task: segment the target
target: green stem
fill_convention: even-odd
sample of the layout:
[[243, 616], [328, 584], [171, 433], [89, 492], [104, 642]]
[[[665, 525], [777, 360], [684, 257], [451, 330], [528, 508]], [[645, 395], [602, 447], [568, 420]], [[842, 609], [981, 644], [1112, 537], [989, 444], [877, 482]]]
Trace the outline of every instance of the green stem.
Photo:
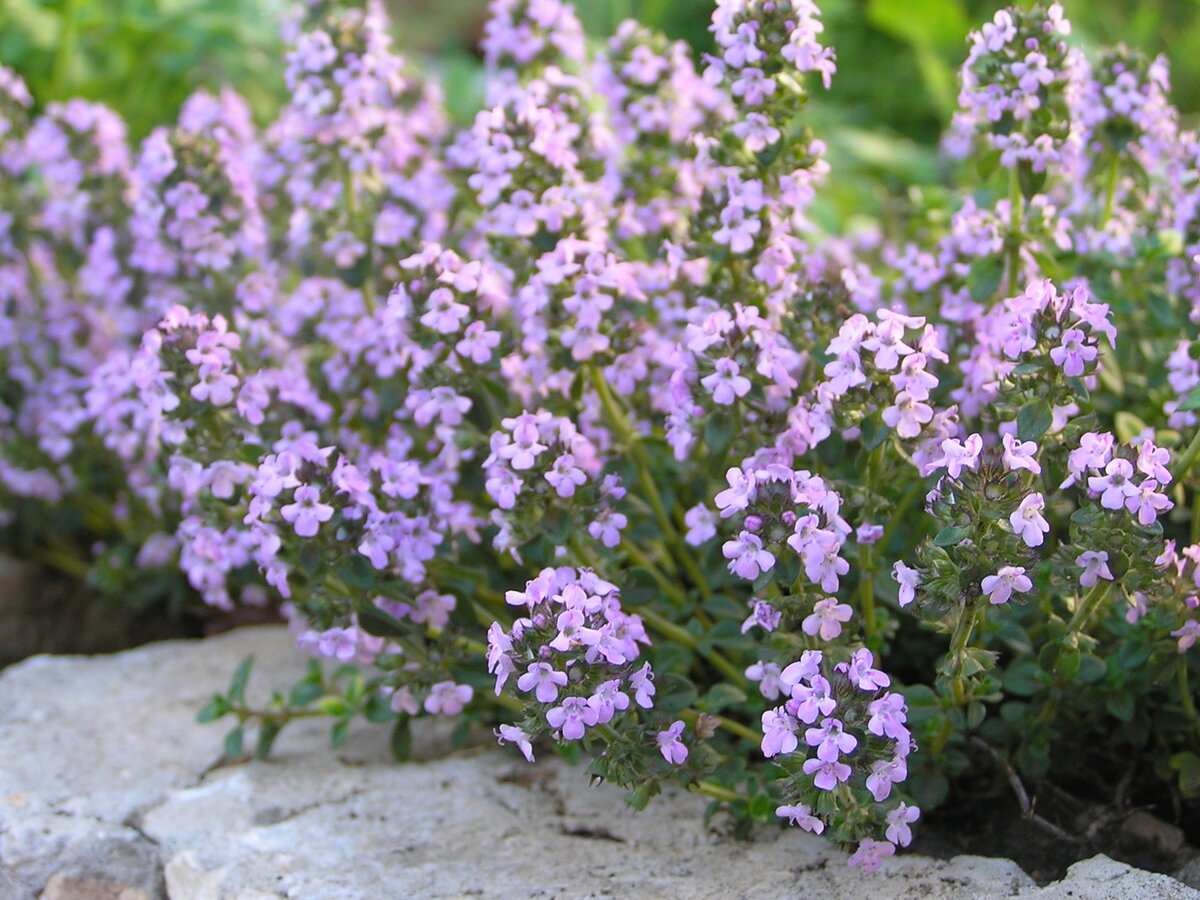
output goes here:
[[873, 651], [879, 652], [882, 642], [877, 631], [877, 623], [874, 586], [873, 547], [868, 544], [861, 544], [859, 548], [860, 577], [859, 592], [863, 618], [866, 645]]
[[889, 520], [885, 527], [883, 534], [877, 544], [880, 548], [881, 552], [885, 552], [896, 530], [902, 523], [906, 515], [923, 491], [923, 485], [921, 481], [916, 481], [908, 490], [890, 514]]
[[[1099, 580], [1079, 602], [1068, 624], [1066, 634], [1058, 640], [1063, 641], [1073, 638], [1083, 630], [1095, 612], [1107, 596], [1113, 582], [1105, 580]], [[1059, 694], [1050, 694], [1046, 699], [1036, 719], [1039, 725], [1046, 725], [1054, 718], [1061, 701]]]
[[[710, 713], [705, 713], [708, 717], [716, 722], [717, 726], [748, 741], [756, 746], [761, 743], [762, 736], [749, 727], [728, 718]], [[686, 709], [681, 711], [680, 716], [691, 725], [695, 725], [701, 714], [694, 710]]]
[[741, 795], [735, 791], [710, 781], [703, 781], [695, 783], [691, 787], [695, 792], [715, 799], [731, 803], [740, 799], [743, 799]]
[[1182, 705], [1186, 717], [1198, 735], [1200, 735], [1200, 715], [1198, 715], [1194, 699], [1189, 685], [1188, 674], [1187, 653], [1181, 653], [1178, 658], [1177, 669], [1177, 681]]
[[1067, 636], [1073, 636], [1079, 633], [1108, 594], [1112, 582], [1100, 579], [1080, 602], [1068, 624]]
[[589, 371], [607, 417], [629, 448], [641, 485], [668, 546], [693, 583], [699, 588], [705, 600], [711, 599], [712, 593], [706, 579], [672, 523], [652, 475], [650, 461], [634, 429], [625, 415], [600, 371], [595, 366], [588, 366]]
[[649, 572], [654, 579], [663, 593], [670, 597], [677, 607], [682, 608], [688, 606], [686, 595], [662, 573], [654, 563], [647, 557], [628, 538], [622, 538], [621, 547], [637, 565]]
[[67, 85], [68, 77], [68, 66], [77, 53], [76, 43], [77, 23], [77, 16], [76, 12], [77, 0], [65, 0], [61, 14], [63, 24], [52, 63], [50, 100], [65, 100], [70, 93]]
[[1102, 217], [1100, 223], [1101, 230], [1105, 227], [1112, 215], [1119, 172], [1119, 157], [1115, 152], [1111, 159], [1106, 173], [1105, 196]]
[[1018, 171], [1015, 166], [1010, 172], [1009, 197], [1010, 209], [1009, 233], [1007, 237], [1007, 283], [1009, 295], [1015, 295], [1020, 289], [1018, 282], [1020, 275], [1020, 253], [1022, 236], [1023, 212], [1023, 196], [1021, 191]]
[[702, 648], [697, 640], [689, 631], [647, 607], [639, 607], [636, 612], [644, 621], [663, 636], [694, 651], [722, 672], [740, 688], [745, 689], [748, 683], [744, 675], [739, 669], [716, 650]]
[[[343, 186], [346, 196], [347, 211], [353, 227], [358, 228], [360, 210], [352, 172], [348, 164], [343, 161]], [[364, 275], [362, 286], [362, 292], [367, 313], [374, 314], [376, 307], [374, 293], [373, 274], [371, 270], [373, 259], [373, 244], [368, 234], [367, 247], [367, 270]]]
[[1176, 463], [1174, 469], [1174, 475], [1176, 479], [1182, 481], [1188, 474], [1198, 455], [1200, 455], [1200, 429], [1197, 429], [1196, 433]]
[[1190, 532], [1190, 541], [1193, 545], [1200, 542], [1200, 493], [1193, 498]]

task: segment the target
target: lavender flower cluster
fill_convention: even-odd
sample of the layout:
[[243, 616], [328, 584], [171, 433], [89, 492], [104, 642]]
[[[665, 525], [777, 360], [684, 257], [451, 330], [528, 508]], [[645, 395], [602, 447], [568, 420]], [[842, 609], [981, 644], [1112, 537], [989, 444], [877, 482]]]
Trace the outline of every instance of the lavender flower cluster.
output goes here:
[[[823, 234], [808, 213], [829, 167], [803, 116], [809, 90], [829, 83], [837, 67], [812, 0], [719, 0], [712, 19], [716, 51], [697, 65], [689, 50], [629, 21], [603, 47], [589, 48], [573, 9], [559, 0], [494, 0], [485, 38], [487, 105], [467, 128], [451, 128], [439, 89], [392, 50], [380, 4], [303, 3], [286, 24], [289, 103], [261, 130], [234, 93], [192, 97], [175, 125], [130, 148], [115, 114], [79, 100], [35, 114], [21, 80], [0, 70], [0, 363], [0, 484], [10, 531], [35, 534], [42, 559], [121, 587], [139, 572], [179, 571], [207, 605], [279, 607], [308, 654], [372, 668], [373, 717], [402, 725], [419, 714], [484, 716], [528, 758], [549, 742], [593, 755], [592, 774], [629, 787], [638, 806], [672, 779], [751, 817], [779, 818], [856, 847], [850, 863], [871, 870], [911, 840], [910, 826], [981, 735], [1033, 779], [1053, 770], [1052, 746], [1139, 716], [1157, 723], [1137, 752], [1178, 760], [1195, 749], [1200, 725], [1188, 680], [1200, 631], [1200, 537], [1195, 470], [1200, 402], [1200, 142], [1169, 105], [1166, 66], [1119, 48], [1088, 61], [1057, 5], [1002, 11], [971, 40], [947, 151], [978, 163], [938, 205], [916, 207], [895, 227]], [[66, 509], [100, 535], [79, 563], [54, 532]], [[277, 730], [290, 712], [239, 712]]]

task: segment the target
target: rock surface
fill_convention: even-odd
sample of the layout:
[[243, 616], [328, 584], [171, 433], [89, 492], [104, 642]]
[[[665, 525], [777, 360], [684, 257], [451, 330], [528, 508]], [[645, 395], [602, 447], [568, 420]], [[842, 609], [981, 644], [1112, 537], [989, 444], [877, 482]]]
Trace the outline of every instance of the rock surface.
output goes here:
[[255, 627], [198, 643], [172, 642], [98, 658], [35, 657], [0, 673], [0, 900], [233, 900], [508, 897], [735, 898], [1020, 898], [1024, 900], [1200, 900], [1200, 893], [1166, 876], [1142, 872], [1101, 856], [1076, 864], [1064, 880], [1040, 889], [1010, 860], [961, 856], [947, 862], [903, 854], [872, 876], [847, 869], [844, 854], [802, 831], [771, 832], [751, 844], [734, 842], [702, 822], [703, 799], [681, 793], [658, 798], [644, 814], [629, 811], [619, 789], [590, 787], [581, 773], [553, 759], [530, 766], [508, 753], [484, 747], [451, 753], [438, 727], [419, 732], [415, 763], [390, 763], [384, 729], [361, 728], [334, 754], [322, 722], [299, 722], [281, 735], [272, 761], [212, 769], [220, 753], [221, 726], [196, 726], [193, 715], [215, 691], [224, 689], [237, 662], [253, 652], [257, 660], [249, 691], [251, 700], [296, 681], [303, 664], [283, 629]]

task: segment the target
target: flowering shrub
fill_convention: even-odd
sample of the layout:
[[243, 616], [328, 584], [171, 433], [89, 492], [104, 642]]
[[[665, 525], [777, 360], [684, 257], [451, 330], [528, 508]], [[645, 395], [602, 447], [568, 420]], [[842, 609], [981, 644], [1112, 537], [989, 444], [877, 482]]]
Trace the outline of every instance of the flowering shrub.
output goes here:
[[1190, 683], [1200, 631], [1200, 502], [1196, 499], [1200, 384], [1200, 144], [1167, 103], [1165, 65], [1121, 50], [1085, 58], [1058, 7], [1003, 11], [971, 39], [947, 154], [966, 159], [957, 185], [916, 201], [904, 221], [842, 237], [818, 232], [807, 212], [827, 170], [821, 142], [804, 126], [804, 100], [836, 73], [811, 0], [720, 0], [711, 20], [718, 53], [696, 65], [686, 49], [627, 22], [604, 47], [589, 48], [571, 8], [556, 0], [495, 0], [485, 39], [488, 103], [468, 129], [450, 129], [437, 90], [391, 51], [379, 9], [313, 2], [288, 23], [290, 105], [260, 133], [235, 95], [193, 97], [175, 128], [157, 131], [132, 155], [112, 114], [79, 101], [30, 120], [24, 86], [5, 73], [0, 130], [4, 393], [0, 419], [0, 475], [12, 528], [39, 535], [49, 554], [63, 512], [85, 517], [103, 537], [93, 578], [118, 592], [144, 572], [177, 568], [209, 605], [280, 604], [305, 652], [343, 664], [330, 676], [314, 663], [306, 680], [262, 710], [245, 705], [246, 665], [201, 718], [236, 717], [225, 752], [240, 756], [246, 725], [257, 725], [260, 754], [295, 716], [332, 715], [337, 742], [355, 715], [390, 724], [401, 756], [412, 717], [443, 714], [488, 723], [529, 760], [545, 745], [592, 757], [591, 775], [625, 786], [639, 808], [671, 780], [725, 803], [745, 821], [777, 818], [856, 847], [850, 863], [870, 870], [909, 842], [920, 805], [938, 804], [980, 743], [1012, 778], [1051, 779], [1104, 739], [1111, 753], [1141, 762], [1139, 785], [1169, 782], [1190, 803], [1200, 794], [1199, 720]]

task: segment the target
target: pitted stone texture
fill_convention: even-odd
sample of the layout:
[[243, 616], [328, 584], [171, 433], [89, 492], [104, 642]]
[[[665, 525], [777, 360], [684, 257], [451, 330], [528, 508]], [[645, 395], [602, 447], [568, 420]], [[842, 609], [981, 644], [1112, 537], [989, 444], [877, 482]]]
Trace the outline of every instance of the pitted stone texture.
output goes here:
[[1100, 857], [1074, 866], [1065, 881], [1040, 889], [1011, 861], [962, 856], [946, 862], [902, 854], [871, 876], [846, 868], [846, 855], [800, 830], [764, 829], [752, 843], [740, 843], [702, 822], [704, 799], [677, 791], [656, 799], [644, 814], [629, 810], [617, 788], [591, 788], [581, 771], [552, 758], [533, 766], [489, 746], [450, 752], [445, 721], [416, 731], [418, 762], [398, 766], [389, 760], [385, 730], [359, 727], [337, 754], [328, 750], [326, 723], [301, 721], [280, 736], [274, 760], [216, 768], [222, 728], [196, 726], [193, 715], [215, 691], [224, 689], [235, 666], [248, 653], [258, 658], [248, 691], [252, 703], [294, 682], [304, 667], [284, 630], [259, 627], [197, 643], [161, 644], [104, 658], [35, 658], [0, 673], [0, 899], [67, 898], [86, 889], [160, 900], [346, 900], [364, 898], [792, 898], [796, 897], [961, 898], [1200, 900], [1200, 894], [1165, 876], [1150, 875]]

